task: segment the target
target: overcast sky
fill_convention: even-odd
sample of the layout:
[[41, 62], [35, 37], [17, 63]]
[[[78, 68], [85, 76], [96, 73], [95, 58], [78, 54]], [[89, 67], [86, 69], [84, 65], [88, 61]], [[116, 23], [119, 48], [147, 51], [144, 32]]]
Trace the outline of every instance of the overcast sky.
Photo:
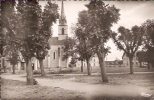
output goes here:
[[[120, 19], [117, 24], [115, 24], [112, 28], [112, 30], [117, 31], [117, 30], [119, 26], [123, 26], [127, 28], [130, 28], [135, 25], [140, 25], [148, 19], [154, 19], [154, 2], [152, 1], [105, 1], [105, 3], [111, 5], [115, 5], [116, 7], [120, 9]], [[89, 1], [72, 1], [66, 0], [68, 1], [64, 1], [64, 8], [67, 21], [68, 27], [69, 37], [71, 34], [71, 25], [76, 23], [78, 16], [78, 12], [87, 9], [84, 5], [89, 3]], [[123, 52], [118, 50], [117, 49], [117, 48], [113, 42], [112, 40], [108, 40], [110, 41], [106, 44], [111, 47], [111, 53], [107, 56], [106, 60], [110, 60], [108, 61], [115, 60], [116, 58], [121, 59], [122, 59]], [[58, 22], [57, 20], [57, 25], [56, 23], [53, 27], [53, 36], [57, 36], [58, 34]], [[51, 2], [56, 2], [59, 6], [59, 11], [60, 13], [61, 5], [61, 1], [53, 1]], [[40, 3], [42, 7], [48, 2], [45, 1], [41, 1]]]

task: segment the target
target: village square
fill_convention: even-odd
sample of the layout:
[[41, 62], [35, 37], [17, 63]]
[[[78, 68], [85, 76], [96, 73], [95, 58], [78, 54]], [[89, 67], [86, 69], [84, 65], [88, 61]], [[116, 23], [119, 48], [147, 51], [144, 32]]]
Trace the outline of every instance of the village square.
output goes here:
[[128, 1], [123, 2], [113, 1], [91, 0], [93, 1], [69, 1], [65, 0], [57, 1], [41, 1], [33, 0], [21, 1], [23, 0], [15, 1], [10, 0], [1, 2], [1, 36], [0, 34], [1, 43], [0, 65], [1, 71], [1, 100], [154, 100], [154, 23], [154, 15], [152, 12], [154, 9], [152, 1], [140, 1], [136, 2]]

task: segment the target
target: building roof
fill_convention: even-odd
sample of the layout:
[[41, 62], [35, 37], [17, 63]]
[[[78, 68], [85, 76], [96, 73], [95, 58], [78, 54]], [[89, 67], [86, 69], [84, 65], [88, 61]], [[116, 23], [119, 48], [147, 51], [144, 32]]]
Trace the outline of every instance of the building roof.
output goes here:
[[51, 37], [49, 40], [49, 44], [52, 45], [63, 45], [65, 40], [58, 40], [58, 37]]

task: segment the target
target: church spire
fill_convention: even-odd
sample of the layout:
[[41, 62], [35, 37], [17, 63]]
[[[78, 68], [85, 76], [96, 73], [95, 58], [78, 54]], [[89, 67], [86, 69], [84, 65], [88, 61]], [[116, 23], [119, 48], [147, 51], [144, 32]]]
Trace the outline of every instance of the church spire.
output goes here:
[[62, 0], [61, 11], [61, 13], [59, 21], [59, 25], [66, 25], [67, 21], [66, 23], [66, 17], [64, 11], [64, 9], [63, 0]]

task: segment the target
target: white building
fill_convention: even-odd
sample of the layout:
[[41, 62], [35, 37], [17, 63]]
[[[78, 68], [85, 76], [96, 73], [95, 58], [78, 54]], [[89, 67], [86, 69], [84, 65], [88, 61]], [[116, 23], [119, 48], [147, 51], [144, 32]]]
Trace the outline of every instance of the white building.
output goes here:
[[[96, 54], [94, 56], [90, 58], [90, 65], [92, 69], [97, 68], [99, 68], [100, 64], [99, 66], [99, 60]], [[81, 61], [77, 61], [76, 66], [77, 67], [81, 67]], [[87, 62], [85, 60], [83, 63], [83, 67], [87, 68], [85, 67], [87, 67]]]
[[[125, 67], [129, 67], [130, 65], [129, 59], [126, 54], [125, 52], [122, 57], [123, 63], [124, 68]], [[138, 59], [136, 55], [133, 57], [133, 65], [134, 67], [138, 67], [139, 65]]]

